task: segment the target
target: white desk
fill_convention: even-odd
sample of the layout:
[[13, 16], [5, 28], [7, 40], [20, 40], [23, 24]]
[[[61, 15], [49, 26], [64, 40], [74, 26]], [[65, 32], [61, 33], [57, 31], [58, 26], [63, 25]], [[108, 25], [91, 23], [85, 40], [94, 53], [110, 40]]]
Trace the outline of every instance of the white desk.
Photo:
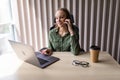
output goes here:
[[[60, 61], [57, 62], [44, 69], [41, 69], [37, 67], [27, 63], [22, 63], [22, 65], [12, 74], [7, 76], [1, 77], [0, 76], [0, 80], [120, 80], [120, 67], [118, 63], [107, 53], [105, 52], [101, 52], [99, 58], [100, 62], [96, 63], [91, 63], [89, 57], [89, 53], [87, 53], [77, 56], [75, 56], [69, 52], [55, 52], [53, 55], [60, 58]], [[86, 61], [90, 63], [90, 67], [86, 68], [84, 68], [80, 66], [73, 66], [72, 63], [73, 59], [74, 60]]]

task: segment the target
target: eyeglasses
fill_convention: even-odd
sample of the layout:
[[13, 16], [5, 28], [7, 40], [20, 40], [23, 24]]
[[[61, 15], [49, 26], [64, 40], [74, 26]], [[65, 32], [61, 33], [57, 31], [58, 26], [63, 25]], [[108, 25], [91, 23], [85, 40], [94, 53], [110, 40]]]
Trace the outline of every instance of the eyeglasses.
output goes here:
[[85, 61], [73, 60], [72, 65], [77, 66], [81, 65], [81, 66], [85, 68], [85, 67], [89, 67], [89, 63]]

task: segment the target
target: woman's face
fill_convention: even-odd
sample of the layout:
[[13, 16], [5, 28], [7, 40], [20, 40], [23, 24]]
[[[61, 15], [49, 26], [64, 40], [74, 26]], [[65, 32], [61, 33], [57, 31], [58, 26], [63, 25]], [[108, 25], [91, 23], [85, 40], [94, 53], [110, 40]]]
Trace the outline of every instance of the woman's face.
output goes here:
[[62, 26], [64, 24], [66, 17], [66, 15], [64, 11], [60, 10], [58, 10], [55, 15], [55, 19], [56, 23], [58, 26]]

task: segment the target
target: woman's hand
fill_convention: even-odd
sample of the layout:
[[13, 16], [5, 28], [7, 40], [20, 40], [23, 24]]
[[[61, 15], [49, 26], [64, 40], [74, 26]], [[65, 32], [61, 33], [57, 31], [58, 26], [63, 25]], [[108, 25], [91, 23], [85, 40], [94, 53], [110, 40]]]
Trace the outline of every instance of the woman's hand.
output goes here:
[[70, 19], [66, 19], [65, 21], [65, 25], [66, 23], [68, 27], [68, 31], [70, 32], [71, 36], [74, 35], [73, 28], [72, 30], [72, 25]]
[[52, 54], [52, 50], [50, 49], [42, 49], [44, 50], [40, 50], [41, 54], [47, 55], [51, 55]]

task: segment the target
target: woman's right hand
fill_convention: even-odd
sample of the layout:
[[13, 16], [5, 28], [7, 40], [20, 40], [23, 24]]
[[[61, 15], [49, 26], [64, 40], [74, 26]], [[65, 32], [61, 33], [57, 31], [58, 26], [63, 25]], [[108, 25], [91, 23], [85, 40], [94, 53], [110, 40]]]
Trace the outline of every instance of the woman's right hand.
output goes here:
[[44, 50], [40, 50], [41, 54], [47, 55], [51, 55], [52, 54], [52, 50], [50, 49], [42, 49]]

